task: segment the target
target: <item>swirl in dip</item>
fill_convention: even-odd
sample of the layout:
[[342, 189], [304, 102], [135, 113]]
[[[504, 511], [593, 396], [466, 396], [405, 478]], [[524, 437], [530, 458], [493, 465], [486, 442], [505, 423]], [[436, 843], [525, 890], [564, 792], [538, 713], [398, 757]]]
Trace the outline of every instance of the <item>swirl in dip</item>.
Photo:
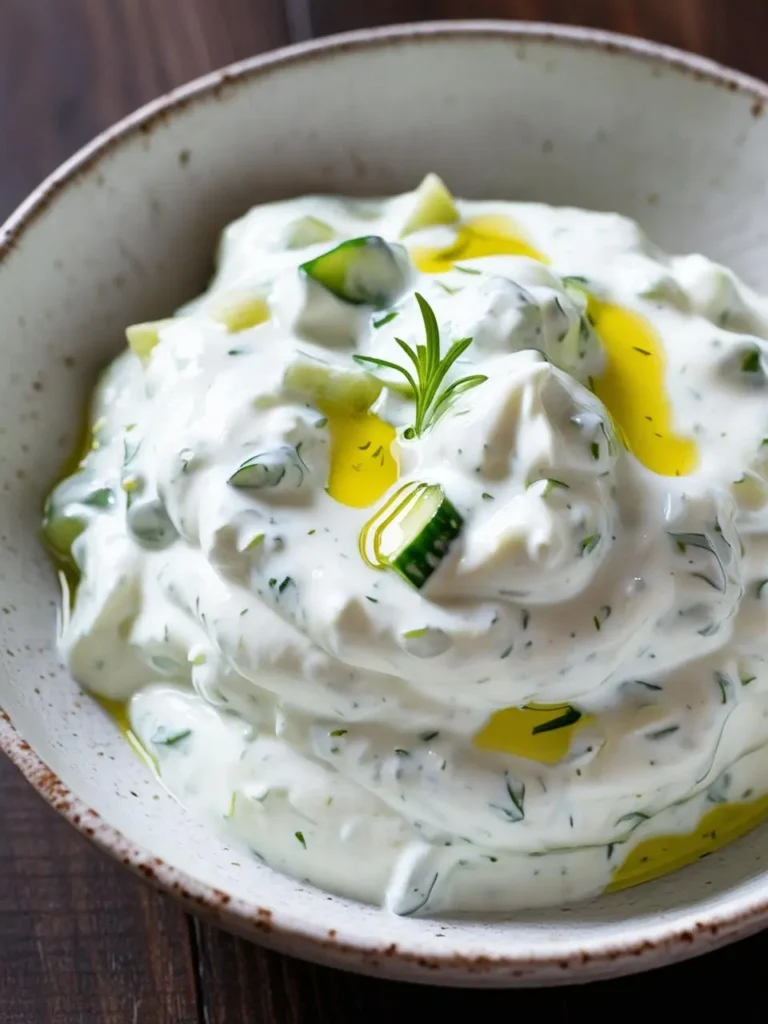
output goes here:
[[259, 206], [225, 229], [210, 290], [167, 320], [128, 328], [129, 349], [106, 370], [95, 395], [87, 455], [48, 499], [44, 531], [69, 583], [60, 648], [74, 676], [112, 711], [179, 801], [216, 821], [269, 865], [341, 894], [384, 905], [397, 914], [498, 910], [561, 902], [641, 880], [704, 854], [758, 821], [768, 807], [768, 671], [764, 657], [768, 571], [768, 302], [703, 256], [666, 257], [622, 216], [526, 203], [459, 201], [431, 174], [414, 193], [372, 201], [313, 196]]

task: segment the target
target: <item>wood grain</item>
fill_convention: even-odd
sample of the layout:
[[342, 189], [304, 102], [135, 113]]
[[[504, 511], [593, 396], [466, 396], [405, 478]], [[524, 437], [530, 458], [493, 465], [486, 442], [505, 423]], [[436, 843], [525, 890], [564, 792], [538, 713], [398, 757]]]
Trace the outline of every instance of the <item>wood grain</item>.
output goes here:
[[[10, 1024], [193, 1024], [200, 1018], [192, 925], [182, 911], [98, 853], [43, 804], [4, 758], [0, 760], [0, 1022]], [[287, 40], [286, 18], [277, 0], [0, 0], [0, 221], [43, 176], [104, 127], [146, 101], [195, 76]]]
[[656, 41], [694, 51], [758, 76], [768, 77], [768, 48], [763, 44], [768, 35], [768, 4], [763, 0], [655, 0], [364, 0], [310, 0], [310, 29], [317, 35], [387, 23], [456, 18], [495, 18], [542, 21], [589, 26], [645, 37]]
[[0, 833], [0, 1020], [5, 1024], [72, 1024], [95, 1021], [105, 1024], [124, 1024], [134, 1019], [156, 1022], [189, 1022], [197, 1020], [197, 993], [190, 930], [184, 914], [175, 906], [152, 891], [97, 852], [60, 819], [24, 783], [5, 759], [0, 764], [0, 803], [2, 818]]
[[368, 1021], [440, 1021], [455, 1019], [492, 1024], [518, 1018], [564, 1024], [588, 1019], [607, 1020], [615, 1016], [618, 1007], [630, 1006], [634, 997], [643, 1006], [664, 1006], [671, 990], [683, 993], [686, 1019], [709, 1019], [711, 995], [708, 978], [730, 977], [746, 1006], [761, 998], [764, 987], [760, 969], [756, 969], [768, 952], [768, 938], [753, 939], [684, 964], [633, 977], [586, 986], [515, 991], [457, 990], [388, 982], [351, 975], [258, 950], [237, 939], [200, 925], [200, 975], [206, 1024], [241, 1024], [246, 1021], [261, 1024], [364, 1024]]
[[[578, 1019], [587, 1012], [613, 1014], [635, 996], [645, 1006], [664, 1005], [671, 984], [686, 994], [686, 1012], [706, 1011], [710, 977], [736, 979], [742, 1004], [762, 998], [762, 969], [768, 938], [753, 939], [699, 961], [647, 975], [594, 986], [533, 992], [459, 992], [385, 983], [347, 975], [266, 952], [191, 919], [89, 847], [33, 794], [7, 762], [0, 761], [0, 1022], [9, 1024], [359, 1024], [369, 1018], [435, 1019], [450, 1012], [471, 1018], [535, 1012], [560, 1023]], [[758, 75], [768, 75], [768, 2], [762, 0], [538, 0], [0, 0], [0, 219], [46, 173], [108, 123], [173, 86], [213, 68], [286, 41], [365, 25], [434, 18], [503, 17], [578, 23], [632, 33], [695, 50]]]
[[0, 216], [7, 212], [46, 174], [103, 128], [149, 100], [190, 79], [228, 63], [287, 42], [287, 20], [280, 0], [0, 0]]

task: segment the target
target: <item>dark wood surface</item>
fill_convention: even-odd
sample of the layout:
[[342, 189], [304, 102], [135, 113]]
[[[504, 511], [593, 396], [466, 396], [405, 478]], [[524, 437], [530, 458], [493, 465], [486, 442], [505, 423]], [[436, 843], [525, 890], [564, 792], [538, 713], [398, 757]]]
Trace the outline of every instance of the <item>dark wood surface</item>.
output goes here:
[[[739, 993], [735, 1006], [762, 1005], [762, 965], [768, 951], [768, 939], [760, 936], [703, 959], [645, 976], [574, 989], [504, 993], [450, 992], [374, 981], [345, 975], [267, 953], [187, 917], [176, 905], [151, 891], [91, 847], [44, 805], [4, 759], [0, 759], [0, 1024], [354, 1024], [373, 1018], [437, 1019], [451, 1012], [479, 1019], [543, 1012], [551, 1021], [568, 1022], [590, 1012], [609, 1014], [630, 1007], [634, 998], [646, 1009], [670, 1005], [669, 988], [674, 985], [687, 1014], [695, 1014], [716, 991]], [[0, 0], [0, 220], [51, 169], [108, 123], [168, 88], [230, 61], [294, 40], [365, 25], [452, 17], [524, 18], [586, 24], [645, 36], [702, 53], [768, 78], [768, 0]]]

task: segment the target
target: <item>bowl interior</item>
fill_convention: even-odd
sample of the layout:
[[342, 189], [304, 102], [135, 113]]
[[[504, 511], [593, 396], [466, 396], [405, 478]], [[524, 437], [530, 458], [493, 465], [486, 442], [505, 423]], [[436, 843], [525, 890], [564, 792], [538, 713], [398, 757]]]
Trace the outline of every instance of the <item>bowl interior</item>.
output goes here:
[[[249, 935], [274, 925], [271, 942], [294, 953], [414, 979], [439, 960], [442, 981], [570, 980], [566, 968], [584, 958], [593, 975], [631, 967], [625, 959], [614, 965], [611, 953], [645, 941], [646, 955], [631, 962], [642, 967], [666, 957], [673, 934], [703, 930], [702, 947], [735, 930], [758, 926], [755, 908], [768, 892], [762, 860], [766, 829], [665, 880], [568, 909], [518, 915], [514, 923], [393, 919], [270, 872], [193, 820], [158, 787], [99, 708], [80, 692], [61, 667], [53, 647], [57, 583], [36, 536], [42, 498], [73, 445], [96, 371], [122, 347], [124, 324], [165, 314], [204, 285], [220, 227], [253, 202], [312, 191], [370, 194], [405, 190], [434, 168], [458, 195], [528, 199], [624, 212], [638, 219], [651, 237], [670, 252], [700, 251], [730, 264], [755, 286], [768, 285], [767, 195], [768, 129], [757, 85], [718, 82], [702, 63], [697, 74], [663, 56], [573, 34], [498, 25], [386, 32], [304, 48], [258, 62], [128, 126], [49, 186], [0, 252], [0, 701], [17, 731], [78, 799], [102, 819], [86, 818], [118, 855], [144, 861], [155, 857], [188, 876], [178, 883], [194, 892], [215, 886], [230, 924]], [[34, 758], [0, 721], [0, 737], [59, 802], [70, 799], [34, 766]], [[402, 956], [378, 955], [394, 943]], [[681, 940], [670, 955], [683, 955], [688, 947]]]

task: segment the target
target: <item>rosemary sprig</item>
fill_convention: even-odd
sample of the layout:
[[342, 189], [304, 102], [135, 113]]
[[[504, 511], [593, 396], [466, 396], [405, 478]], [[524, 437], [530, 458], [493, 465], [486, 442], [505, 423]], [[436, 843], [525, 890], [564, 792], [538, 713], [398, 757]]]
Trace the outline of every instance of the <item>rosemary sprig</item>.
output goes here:
[[390, 361], [363, 355], [355, 355], [354, 359], [360, 364], [393, 370], [405, 377], [412, 391], [416, 407], [414, 425], [405, 431], [405, 438], [419, 437], [445, 412], [451, 399], [488, 380], [487, 376], [480, 374], [470, 375], [457, 380], [440, 390], [442, 384], [450, 368], [472, 343], [472, 337], [454, 341], [446, 354], [441, 360], [439, 328], [432, 308], [420, 293], [415, 293], [424, 324], [426, 339], [426, 344], [417, 344], [415, 350], [402, 339], [395, 339], [415, 368], [415, 375], [406, 367]]

